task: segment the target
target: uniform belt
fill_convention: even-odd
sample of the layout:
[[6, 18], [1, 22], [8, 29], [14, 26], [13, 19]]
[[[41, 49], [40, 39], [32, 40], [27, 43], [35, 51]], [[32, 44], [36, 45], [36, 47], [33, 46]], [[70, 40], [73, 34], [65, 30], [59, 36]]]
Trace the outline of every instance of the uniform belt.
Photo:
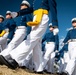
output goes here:
[[33, 14], [35, 14], [33, 15], [37, 14], [38, 11], [41, 10], [43, 11], [43, 14], [48, 14], [48, 10], [44, 9], [37, 9], [39, 10], [35, 10]]
[[48, 44], [53, 43], [55, 42], [46, 42]]
[[25, 29], [25, 26], [17, 26], [16, 29]]
[[76, 39], [71, 39], [71, 42], [76, 42]]
[[43, 14], [48, 14], [48, 11], [44, 9], [43, 10]]
[[49, 44], [49, 42], [46, 43]]

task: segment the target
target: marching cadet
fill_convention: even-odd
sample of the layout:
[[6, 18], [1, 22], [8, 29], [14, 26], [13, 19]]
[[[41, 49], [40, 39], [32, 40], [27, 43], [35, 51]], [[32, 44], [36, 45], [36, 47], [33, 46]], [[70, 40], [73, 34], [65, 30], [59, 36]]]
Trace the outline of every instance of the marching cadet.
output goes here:
[[[20, 65], [25, 58], [29, 53], [32, 49], [33, 50], [33, 54], [34, 58], [35, 69], [36, 73], [42, 73], [43, 69], [42, 64], [42, 56], [41, 45], [41, 41], [42, 37], [44, 34], [47, 28], [49, 19], [48, 14], [49, 11], [51, 11], [52, 19], [52, 23], [54, 27], [57, 27], [58, 26], [57, 15], [56, 4], [55, 0], [35, 0], [33, 3], [32, 1], [33, 5], [33, 6], [29, 8], [24, 10], [20, 10], [18, 13], [18, 15], [17, 14], [16, 12], [14, 16], [18, 16], [23, 15], [25, 14], [32, 13], [34, 14], [33, 21], [34, 22], [28, 22], [27, 24], [30, 26], [32, 26], [32, 29], [30, 33], [27, 37], [27, 39], [20, 44], [20, 45], [10, 52], [8, 56], [4, 57], [1, 55], [0, 56], [0, 60], [1, 58], [0, 62], [1, 62], [6, 65], [10, 68], [13, 68], [14, 69], [18, 67], [18, 65]], [[9, 58], [14, 61], [11, 62], [13, 63], [10, 62], [8, 58]]]
[[[3, 21], [3, 28], [5, 29], [2, 31], [2, 35], [1, 36], [3, 36], [5, 38], [5, 40], [1, 42], [5, 42], [3, 43], [4, 46], [2, 47], [3, 51], [6, 47], [7, 46], [7, 39], [8, 39], [8, 35], [13, 32], [13, 30], [15, 29], [15, 22], [13, 20], [11, 20], [12, 18], [10, 14], [10, 11], [8, 11], [6, 12], [6, 19]], [[13, 37], [13, 36], [10, 36]], [[6, 34], [4, 35], [4, 34]], [[4, 35], [4, 36], [3, 35]], [[6, 35], [6, 36], [5, 36]]]
[[[17, 47], [25, 38], [27, 33], [25, 33], [29, 31], [30, 32], [30, 28], [28, 27], [26, 23], [27, 22], [32, 20], [32, 18], [31, 14], [27, 14], [27, 15], [20, 16], [16, 18], [15, 17], [16, 26], [16, 30], [13, 38], [10, 43], [9, 43], [7, 47], [1, 54], [6, 55], [8, 55], [10, 51]], [[30, 7], [30, 4], [26, 1], [22, 1], [21, 5], [20, 6], [20, 10], [25, 9]], [[29, 30], [25, 30], [27, 29], [27, 26], [29, 29]], [[29, 34], [29, 33], [28, 32], [28, 34]]]
[[[49, 74], [54, 73], [54, 69], [53, 71], [54, 67], [53, 64], [54, 66], [53, 62], [54, 64], [54, 59], [55, 55], [53, 54], [55, 49], [56, 50], [58, 50], [59, 43], [58, 32], [58, 30], [55, 31], [57, 31], [56, 33], [52, 32], [56, 30], [53, 29], [57, 29], [55, 28], [50, 24], [52, 23], [48, 24], [50, 25], [49, 28], [50, 32], [46, 33], [43, 39], [42, 38], [42, 42], [46, 41], [45, 47], [45, 51], [46, 50], [44, 55], [43, 58], [43, 67], [44, 69], [48, 62], [48, 66], [47, 73], [51, 73]], [[56, 49], [55, 48], [56, 46]]]
[[[13, 20], [11, 15], [11, 11], [7, 11], [6, 13], [6, 17], [3, 23], [4, 29], [4, 31], [7, 31], [9, 33], [6, 41], [8, 42], [8, 38], [10, 41], [13, 37], [16, 25], [15, 21]], [[7, 46], [6, 45], [6, 47], [7, 47]], [[4, 50], [4, 49], [3, 48], [3, 50]]]
[[[76, 64], [76, 33], [75, 32], [76, 32], [76, 18], [73, 18], [71, 22], [72, 22], [73, 29], [72, 29], [68, 31], [66, 38], [64, 39], [63, 43], [65, 44], [66, 43], [68, 42], [68, 53], [70, 58], [69, 61], [67, 63], [65, 70], [63, 71], [61, 75], [72, 75], [73, 72], [75, 68], [75, 64]], [[68, 41], [69, 41], [69, 42]]]
[[11, 11], [7, 11], [6, 13], [5, 20], [3, 23], [5, 28], [9, 33], [8, 37], [7, 38], [7, 44], [12, 40], [14, 33], [16, 25], [16, 24], [13, 19], [11, 15]]
[[[6, 33], [6, 31], [4, 31], [4, 26], [3, 26], [4, 17], [2, 15], [0, 15], [0, 53], [5, 48], [7, 44], [7, 36], [9, 35]], [[6, 35], [7, 34], [7, 35]]]

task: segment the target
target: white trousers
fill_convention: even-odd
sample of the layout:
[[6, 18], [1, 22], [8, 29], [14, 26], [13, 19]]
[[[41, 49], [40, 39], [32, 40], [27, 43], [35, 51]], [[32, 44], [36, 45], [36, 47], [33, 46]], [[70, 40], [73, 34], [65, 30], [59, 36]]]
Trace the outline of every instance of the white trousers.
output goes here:
[[67, 63], [65, 70], [66, 71], [70, 74], [68, 75], [72, 75], [73, 72], [75, 68], [76, 58], [76, 42], [70, 42], [68, 47], [69, 51], [68, 51], [70, 59]]
[[59, 63], [59, 68], [58, 72], [60, 73], [65, 72], [65, 69], [68, 62], [70, 60], [68, 52], [64, 52], [64, 54], [63, 58], [60, 58]]
[[73, 72], [72, 75], [76, 75], [76, 64]]
[[5, 56], [9, 54], [10, 50], [11, 51], [19, 45], [24, 39], [26, 35], [26, 28], [22, 28], [24, 29], [17, 29], [15, 32], [15, 34], [13, 38], [6, 48], [6, 49], [3, 50], [0, 54], [1, 55]]
[[49, 60], [52, 65], [53, 65], [51, 61], [53, 61], [53, 58], [52, 60], [51, 56], [54, 51], [55, 47], [55, 43], [54, 42], [50, 42], [47, 44], [46, 42], [45, 49], [46, 51], [43, 58], [43, 67], [44, 69], [46, 65]]
[[47, 67], [47, 72], [49, 72], [54, 73], [55, 72], [54, 67], [55, 58], [54, 60], [55, 54], [55, 52], [54, 52], [50, 54], [52, 55], [50, 56], [48, 61], [46, 65]]
[[5, 49], [7, 45], [7, 38], [9, 33], [6, 33], [6, 35], [5, 33], [3, 37], [0, 37], [0, 52], [2, 52], [4, 48]]
[[[22, 42], [19, 46], [12, 51], [10, 53], [11, 57], [16, 60], [19, 65], [29, 53], [32, 49], [34, 53], [34, 51], [36, 52], [35, 56], [36, 54], [36, 59], [37, 61], [34, 62], [38, 65], [36, 65], [37, 67], [36, 66], [36, 71], [42, 71], [43, 69], [41, 64], [42, 60], [42, 53], [40, 47], [39, 49], [40, 46], [38, 45], [41, 45], [41, 41], [40, 43], [42, 37], [44, 34], [47, 28], [49, 19], [48, 15], [44, 14], [42, 18], [42, 19], [41, 23], [37, 26], [33, 26], [31, 31], [29, 35], [28, 35], [26, 40]], [[35, 16], [34, 15], [34, 17], [35, 17]], [[34, 49], [35, 47], [35, 50]], [[37, 60], [37, 59], [38, 59], [39, 60]]]
[[65, 71], [63, 71], [64, 65], [64, 60], [65, 59], [61, 58], [60, 59], [58, 62], [58, 68], [57, 72], [61, 73]]
[[33, 66], [33, 57], [32, 59], [33, 55], [33, 50], [31, 50], [31, 51], [24, 60], [19, 66], [25, 66], [30, 69], [31, 69], [35, 68]]

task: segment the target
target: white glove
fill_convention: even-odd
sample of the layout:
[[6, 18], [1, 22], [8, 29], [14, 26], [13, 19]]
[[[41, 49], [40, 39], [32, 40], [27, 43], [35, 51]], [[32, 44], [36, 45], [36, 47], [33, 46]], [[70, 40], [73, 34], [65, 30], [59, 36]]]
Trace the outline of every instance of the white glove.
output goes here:
[[58, 50], [56, 50], [55, 53], [58, 53]]
[[16, 12], [11, 12], [11, 14], [12, 18], [13, 18], [17, 17], [18, 13]]
[[53, 34], [56, 35], [58, 34], [59, 30], [60, 29], [56, 28], [53, 30]]
[[9, 31], [8, 27], [7, 29], [5, 29], [6, 32], [10, 32]]
[[4, 34], [3, 37], [6, 38], [8, 37], [9, 33], [8, 32]]

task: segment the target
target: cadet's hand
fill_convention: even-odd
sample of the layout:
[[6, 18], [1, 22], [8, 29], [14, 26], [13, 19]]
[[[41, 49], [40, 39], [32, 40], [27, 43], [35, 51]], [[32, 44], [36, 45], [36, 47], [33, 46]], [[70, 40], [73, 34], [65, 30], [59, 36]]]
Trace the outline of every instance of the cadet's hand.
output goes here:
[[18, 13], [16, 12], [11, 12], [12, 18], [14, 18], [18, 16]]
[[55, 53], [58, 53], [60, 51], [56, 50], [55, 49]]

